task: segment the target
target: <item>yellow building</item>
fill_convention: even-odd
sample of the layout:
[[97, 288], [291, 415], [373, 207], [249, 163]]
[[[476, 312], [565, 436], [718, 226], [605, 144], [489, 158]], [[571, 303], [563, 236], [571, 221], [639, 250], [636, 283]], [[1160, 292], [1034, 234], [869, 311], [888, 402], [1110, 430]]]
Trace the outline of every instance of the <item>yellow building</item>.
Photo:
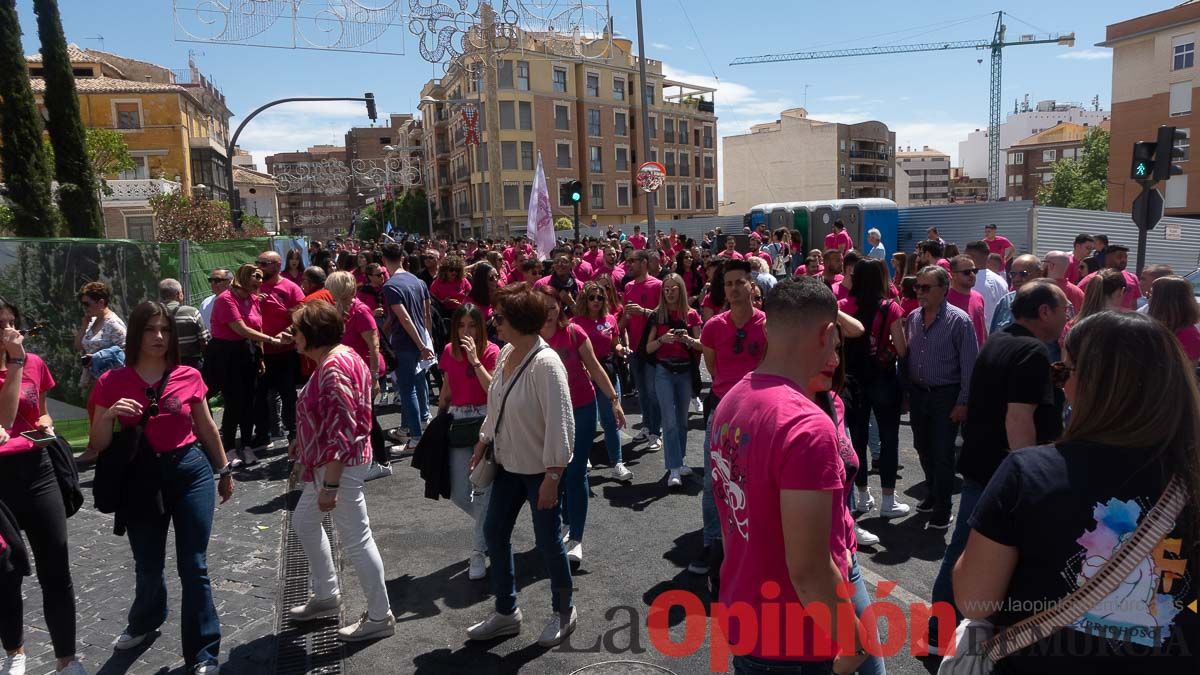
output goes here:
[[[135, 162], [134, 170], [105, 177], [114, 194], [105, 196], [102, 203], [107, 237], [116, 238], [153, 239], [153, 215], [147, 200], [160, 192], [178, 192], [227, 201], [228, 197], [226, 145], [230, 114], [223, 95], [190, 63], [187, 71], [175, 71], [154, 64], [70, 45], [69, 50], [83, 123], [88, 128], [114, 129], [123, 135]], [[33, 92], [45, 117], [41, 55], [27, 56]]]

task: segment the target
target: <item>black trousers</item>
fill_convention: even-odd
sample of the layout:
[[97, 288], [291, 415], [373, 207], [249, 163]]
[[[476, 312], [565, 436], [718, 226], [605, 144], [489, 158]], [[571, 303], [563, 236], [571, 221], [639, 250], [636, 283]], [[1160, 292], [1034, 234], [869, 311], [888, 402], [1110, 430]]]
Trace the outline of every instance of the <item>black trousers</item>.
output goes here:
[[[28, 539], [42, 592], [44, 615], [56, 657], [63, 658], [76, 654], [76, 607], [68, 550], [66, 517], [61, 493], [47, 452], [42, 448], [33, 451], [0, 455], [0, 498], [11, 511]], [[15, 575], [0, 576], [0, 642], [5, 650], [12, 651], [24, 645], [23, 621], [22, 577]]]
[[299, 356], [295, 351], [275, 354], [264, 354], [265, 374], [257, 379], [254, 394], [254, 408], [255, 444], [268, 441], [270, 431], [269, 427], [270, 421], [269, 408], [272, 391], [280, 395], [282, 423], [290, 441], [295, 435], [296, 424], [295, 419], [297, 374], [299, 370]]
[[218, 382], [224, 398], [224, 404], [220, 432], [222, 442], [227, 451], [232, 451], [240, 447], [235, 443], [240, 430], [242, 445], [250, 446], [253, 430], [256, 383], [258, 379], [258, 365], [256, 355], [251, 349], [249, 341], [243, 340], [234, 341], [215, 339], [209, 345], [206, 355], [206, 368], [211, 386]]

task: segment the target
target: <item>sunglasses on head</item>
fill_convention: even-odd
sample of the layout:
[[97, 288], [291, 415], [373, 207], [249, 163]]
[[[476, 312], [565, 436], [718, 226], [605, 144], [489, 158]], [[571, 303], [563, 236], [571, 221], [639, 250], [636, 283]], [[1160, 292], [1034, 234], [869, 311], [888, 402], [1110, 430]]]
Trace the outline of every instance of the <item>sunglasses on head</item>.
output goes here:
[[1075, 368], [1066, 364], [1065, 362], [1060, 361], [1050, 364], [1051, 377], [1053, 384], [1057, 387], [1062, 388], [1070, 378]]

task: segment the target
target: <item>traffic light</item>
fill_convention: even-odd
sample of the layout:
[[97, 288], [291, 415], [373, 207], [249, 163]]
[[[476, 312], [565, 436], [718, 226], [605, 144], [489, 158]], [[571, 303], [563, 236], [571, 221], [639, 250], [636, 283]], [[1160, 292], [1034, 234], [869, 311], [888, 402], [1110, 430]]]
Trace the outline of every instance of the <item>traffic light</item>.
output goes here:
[[577, 205], [582, 201], [583, 191], [582, 183], [577, 180], [566, 183], [566, 192], [569, 203], [573, 205]]
[[1145, 181], [1152, 180], [1155, 168], [1154, 154], [1155, 156], [1156, 143], [1140, 141], [1134, 144], [1131, 171], [1131, 179], [1138, 181]]
[[1187, 132], [1179, 131], [1175, 126], [1159, 126], [1157, 137], [1155, 160], [1152, 173], [1154, 180], [1163, 181], [1168, 180], [1174, 175], [1178, 175], [1183, 172], [1181, 168], [1173, 164], [1175, 160], [1184, 157], [1184, 152], [1176, 146], [1177, 141], [1186, 140], [1188, 136]]
[[363, 95], [366, 101], [367, 111], [367, 116], [373, 121], [377, 121], [377, 110], [373, 92], [368, 92]]

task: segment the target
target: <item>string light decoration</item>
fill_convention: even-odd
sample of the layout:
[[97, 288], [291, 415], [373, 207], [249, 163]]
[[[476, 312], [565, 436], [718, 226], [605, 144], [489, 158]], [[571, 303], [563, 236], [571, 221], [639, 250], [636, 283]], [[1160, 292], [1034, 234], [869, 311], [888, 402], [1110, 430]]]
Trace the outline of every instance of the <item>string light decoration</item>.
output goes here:
[[404, 14], [405, 0], [172, 0], [175, 40], [191, 42], [400, 55], [405, 54]]
[[304, 192], [337, 195], [346, 193], [352, 185], [371, 188], [396, 187], [413, 187], [422, 185], [420, 159], [412, 157], [390, 157], [382, 160], [370, 159], [355, 159], [348, 165], [340, 160], [329, 158], [314, 162], [295, 162], [276, 165], [273, 175], [279, 193], [293, 193]]

